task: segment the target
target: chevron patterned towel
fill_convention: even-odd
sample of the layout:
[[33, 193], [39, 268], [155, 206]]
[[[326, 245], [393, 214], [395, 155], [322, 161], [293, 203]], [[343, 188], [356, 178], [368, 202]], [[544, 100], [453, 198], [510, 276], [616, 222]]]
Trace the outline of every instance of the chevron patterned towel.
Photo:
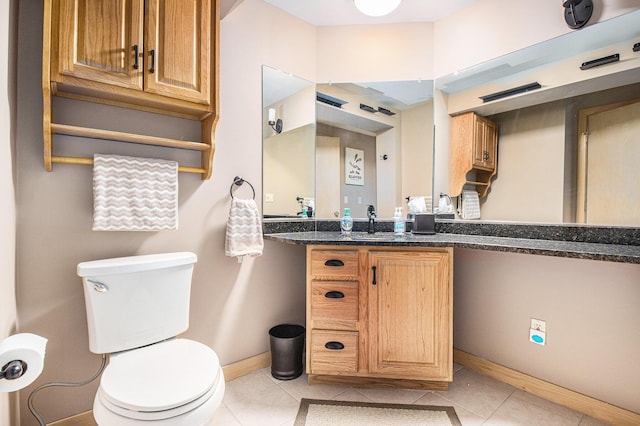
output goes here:
[[241, 263], [244, 255], [258, 256], [262, 254], [263, 246], [264, 246], [260, 216], [255, 200], [251, 199], [241, 199], [233, 198], [231, 204], [227, 225], [225, 245], [225, 254], [231, 257], [238, 256], [238, 263]]
[[165, 160], [94, 154], [93, 181], [94, 205], [93, 231], [153, 231], [178, 229], [178, 162]]

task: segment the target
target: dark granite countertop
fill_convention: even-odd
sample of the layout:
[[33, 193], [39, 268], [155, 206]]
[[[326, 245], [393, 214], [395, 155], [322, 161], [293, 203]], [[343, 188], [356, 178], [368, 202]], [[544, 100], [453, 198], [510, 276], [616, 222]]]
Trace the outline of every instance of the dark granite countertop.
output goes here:
[[342, 236], [339, 231], [333, 229], [333, 223], [326, 224], [310, 221], [306, 223], [282, 224], [265, 229], [265, 239], [292, 244], [308, 245], [312, 244], [421, 247], [451, 247], [542, 255], [583, 259], [640, 264], [640, 246], [638, 242], [638, 230], [633, 228], [602, 227], [598, 228], [579, 226], [490, 224], [482, 223], [471, 224], [463, 222], [446, 221], [436, 225], [438, 233], [434, 235], [417, 235], [409, 232], [401, 237], [395, 237], [384, 225], [380, 227], [383, 232], [379, 232], [372, 236], [357, 228], [351, 237]]

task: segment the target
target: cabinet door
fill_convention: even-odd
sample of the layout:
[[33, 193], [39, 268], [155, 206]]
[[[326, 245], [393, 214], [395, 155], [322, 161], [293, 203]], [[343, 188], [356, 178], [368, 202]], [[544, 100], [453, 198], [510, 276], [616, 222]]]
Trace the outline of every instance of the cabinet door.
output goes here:
[[420, 380], [452, 380], [452, 301], [451, 258], [448, 251], [427, 252], [370, 252], [368, 295], [370, 355], [369, 372], [373, 375], [396, 378], [408, 378]]
[[57, 12], [57, 21], [54, 26], [58, 28], [58, 64], [53, 71], [66, 75], [133, 89], [142, 89], [142, 66], [139, 55], [136, 59], [136, 51], [142, 53], [142, 32], [143, 0], [59, 0], [53, 3], [53, 7]]
[[205, 104], [211, 104], [211, 65], [210, 52], [212, 32], [212, 10], [211, 0], [147, 0], [145, 40], [145, 91], [169, 97]]
[[484, 138], [483, 144], [485, 148], [486, 154], [484, 161], [484, 166], [488, 169], [493, 170], [496, 168], [497, 148], [497, 126], [495, 122], [487, 121], [485, 125]]
[[478, 116], [474, 115], [473, 120], [473, 142], [472, 140], [473, 148], [473, 166], [478, 167], [484, 167], [486, 147], [484, 143], [485, 137], [485, 129], [486, 125]]
[[486, 170], [491, 170], [495, 169], [495, 165], [497, 142], [497, 127], [495, 123], [482, 117], [474, 115], [473, 161], [473, 165], [474, 167]]

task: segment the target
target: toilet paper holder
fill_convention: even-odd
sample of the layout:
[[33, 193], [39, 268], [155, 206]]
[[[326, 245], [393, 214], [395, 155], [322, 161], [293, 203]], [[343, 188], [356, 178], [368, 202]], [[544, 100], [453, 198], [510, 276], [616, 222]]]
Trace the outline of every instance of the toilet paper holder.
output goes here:
[[24, 375], [28, 368], [28, 364], [21, 360], [13, 360], [4, 365], [0, 371], [0, 379], [13, 380], [17, 379]]

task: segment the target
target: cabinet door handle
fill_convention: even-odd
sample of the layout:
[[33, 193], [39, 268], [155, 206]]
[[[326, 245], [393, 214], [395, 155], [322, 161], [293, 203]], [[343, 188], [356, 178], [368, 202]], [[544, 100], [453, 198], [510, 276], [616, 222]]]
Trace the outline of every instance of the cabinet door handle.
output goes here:
[[331, 299], [340, 299], [345, 297], [344, 293], [343, 293], [339, 291], [330, 291], [326, 293], [325, 292], [325, 297]]
[[336, 341], [330, 341], [325, 344], [325, 348], [329, 350], [343, 350], [344, 348], [344, 344], [340, 342]]
[[325, 262], [325, 266], [334, 267], [340, 267], [344, 266], [344, 262], [342, 260], [336, 259], [330, 259]]
[[137, 44], [133, 46], [134, 56], [134, 62], [133, 67], [134, 69], [138, 69], [139, 67], [139, 47]]
[[372, 284], [375, 285], [377, 284], [376, 274], [377, 268], [378, 267], [374, 266], [372, 267], [373, 277]]
[[151, 66], [149, 70], [149, 73], [154, 73], [155, 71], [155, 50], [151, 49], [153, 50], [150, 50], [151, 64]]

